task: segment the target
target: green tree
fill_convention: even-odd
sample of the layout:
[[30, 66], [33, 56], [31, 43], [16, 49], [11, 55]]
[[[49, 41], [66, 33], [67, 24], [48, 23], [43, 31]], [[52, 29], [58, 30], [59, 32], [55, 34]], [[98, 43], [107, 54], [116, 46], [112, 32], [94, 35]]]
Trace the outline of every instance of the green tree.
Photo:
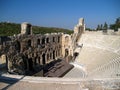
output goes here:
[[97, 30], [100, 30], [101, 28], [99, 24], [97, 27]]
[[108, 26], [106, 22], [105, 21], [103, 28], [103, 32], [106, 33], [107, 33]]
[[120, 28], [120, 17], [116, 19], [115, 23], [110, 25], [110, 29], [114, 29], [114, 31], [118, 31], [118, 28]]
[[108, 28], [108, 26], [106, 22], [105, 21], [103, 28], [105, 30], [109, 29]]
[[100, 30], [104, 29], [103, 28], [103, 25], [101, 23]]
[[120, 16], [118, 19], [117, 17], [115, 24], [120, 24]]
[[[21, 29], [21, 25], [20, 24], [12, 23], [4, 22], [0, 22], [0, 36], [13, 36], [15, 34], [19, 34]], [[73, 30], [71, 30], [60, 28], [56, 28], [46, 27], [32, 26], [33, 33], [35, 34], [39, 34], [52, 33], [56, 33], [60, 32], [70, 34], [74, 33], [73, 32]]]

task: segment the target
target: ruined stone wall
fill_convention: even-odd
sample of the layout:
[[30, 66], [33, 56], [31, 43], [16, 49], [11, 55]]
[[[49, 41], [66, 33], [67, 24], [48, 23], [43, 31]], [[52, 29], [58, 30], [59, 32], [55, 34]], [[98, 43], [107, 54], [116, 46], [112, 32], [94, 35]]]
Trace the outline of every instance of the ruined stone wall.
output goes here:
[[9, 72], [13, 72], [21, 74], [23, 74], [27, 71], [29, 71], [34, 70], [40, 68], [41, 65], [44, 65], [51, 62], [51, 61], [56, 60], [56, 59], [61, 57], [61, 34], [47, 34], [45, 35], [25, 35], [17, 36], [14, 41], [13, 39], [10, 43], [10, 44], [7, 54], [6, 52], [8, 59], [7, 57], [8, 61], [8, 70]]
[[27, 35], [32, 34], [32, 25], [29, 23], [25, 22], [21, 24], [21, 34], [23, 34]]
[[72, 39], [71, 35], [67, 34], [62, 34], [62, 57], [65, 57], [66, 61], [70, 61], [72, 59], [73, 53], [72, 40]]
[[32, 34], [32, 25], [26, 22], [21, 24], [21, 33], [15, 36], [10, 36], [8, 41], [8, 37], [0, 37], [0, 56], [4, 54], [6, 55], [6, 61], [8, 69], [8, 72], [18, 74], [24, 74], [29, 71], [33, 71], [41, 69], [42, 67], [43, 66], [53, 61], [58, 59], [58, 58], [62, 57], [62, 43], [61, 38], [62, 40], [62, 35], [61, 33], [57, 33], [45, 34], [44, 35], [38, 34], [36, 35]]
[[24, 74], [28, 71], [32, 71], [41, 68], [40, 66], [45, 65], [48, 63], [53, 62], [51, 61], [58, 60], [56, 59], [62, 57], [62, 51], [61, 47], [62, 45], [61, 40], [62, 34], [60, 33], [53, 33], [51, 34], [47, 34], [43, 35], [37, 34], [39, 35], [29, 35], [23, 34], [12, 37], [10, 41], [4, 41], [4, 43], [2, 44], [0, 44], [1, 46], [1, 50], [0, 48], [1, 54], [1, 55], [4, 54], [7, 56], [6, 59], [8, 70], [11, 73]]
[[78, 42], [82, 35], [85, 31], [85, 27], [84, 20], [83, 18], [80, 18], [78, 23], [74, 28], [74, 32], [72, 36], [72, 43], [73, 51], [76, 47]]
[[38, 34], [36, 35], [32, 34], [32, 25], [28, 23], [22, 23], [21, 26], [21, 33], [15, 36], [10, 37], [10, 39], [9, 41], [5, 41], [0, 44], [0, 49], [2, 53], [0, 53], [1, 55], [4, 54], [6, 55], [6, 61], [8, 69], [9, 72], [12, 73], [20, 74], [24, 74], [29, 71], [32, 71], [40, 69], [45, 65], [57, 59], [62, 57], [62, 58], [66, 57], [65, 58], [68, 62], [71, 58], [72, 60], [74, 46], [73, 45], [76, 41], [77, 40], [79, 35], [83, 32], [84, 26], [83, 27], [84, 22], [82, 18], [82, 21], [78, 24], [81, 26], [77, 27], [77, 35], [75, 38], [76, 33], [74, 29], [74, 34], [72, 35], [65, 34], [59, 33], [43, 34], [45, 35]]

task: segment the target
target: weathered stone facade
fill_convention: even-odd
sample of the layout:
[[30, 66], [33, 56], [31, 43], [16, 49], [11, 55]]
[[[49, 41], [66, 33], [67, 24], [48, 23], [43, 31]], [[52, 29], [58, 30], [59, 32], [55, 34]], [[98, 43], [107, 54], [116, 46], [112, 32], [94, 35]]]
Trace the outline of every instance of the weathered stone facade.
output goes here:
[[85, 31], [85, 27], [84, 20], [83, 18], [80, 18], [78, 23], [74, 28], [74, 34], [72, 36], [72, 45], [71, 43], [73, 50], [74, 51], [78, 44], [78, 42], [81, 37], [82, 33], [86, 32]]
[[65, 34], [61, 33], [57, 33], [45, 34], [44, 35], [38, 34], [36, 35], [32, 34], [32, 25], [28, 23], [22, 23], [21, 26], [21, 34], [19, 34], [15, 36], [7, 37], [3, 37], [5, 38], [0, 37], [0, 56], [5, 53], [7, 66], [8, 68], [8, 72], [12, 73], [21, 74], [25, 74], [29, 71], [36, 71], [40, 69], [42, 69], [43, 66], [53, 61], [58, 59], [59, 58], [64, 58], [67, 60], [65, 61], [70, 61], [72, 58], [74, 49], [76, 46], [77, 41], [80, 36], [84, 31], [85, 30], [84, 19], [80, 19], [79, 24], [75, 27], [74, 32], [74, 34], [72, 35]]
[[21, 24], [21, 34], [27, 34], [25, 35], [32, 34], [32, 25], [26, 22], [25, 22]]
[[72, 59], [73, 53], [73, 48], [71, 44], [72, 44], [72, 39], [71, 35], [66, 34], [62, 34], [62, 56], [65, 57], [66, 61], [68, 62]]
[[70, 60], [72, 58], [69, 58], [74, 56], [74, 49], [76, 48], [78, 40], [79, 40], [83, 32], [84, 33], [85, 32], [85, 28], [84, 19], [82, 18], [80, 18], [78, 23], [74, 28], [74, 33], [72, 35], [64, 34], [62, 36], [62, 51], [63, 57], [68, 57], [66, 59]]
[[[10, 48], [9, 51], [11, 51], [7, 54], [8, 55], [8, 59], [9, 61], [11, 60], [15, 62], [15, 60], [19, 60], [19, 61], [16, 61], [16, 62], [21, 62], [22, 65], [20, 65], [20, 63], [17, 63], [18, 65], [23, 66], [21, 68], [24, 66], [24, 68], [22, 68], [27, 70], [30, 71], [30, 70], [34, 70], [37, 67], [37, 70], [39, 68], [40, 65], [44, 65], [58, 58], [61, 57], [61, 34], [51, 34], [51, 35], [28, 35], [28, 36], [20, 36], [20, 37], [18, 37], [18, 38], [16, 37], [16, 40], [15, 39]], [[8, 69], [8, 70], [13, 70], [13, 69]], [[22, 64], [22, 62], [25, 62]], [[12, 68], [9, 66], [9, 68]], [[12, 56], [12, 58], [10, 58]], [[25, 65], [23, 65], [24, 63]], [[18, 59], [19, 56], [19, 59]], [[12, 49], [10, 50], [10, 49]], [[14, 60], [14, 59], [16, 59]], [[20, 60], [22, 60], [20, 61]], [[14, 66], [16, 66], [14, 65]], [[14, 56], [14, 57], [13, 57]], [[8, 63], [9, 64], [9, 63]], [[12, 65], [13, 66], [13, 65]], [[11, 71], [10, 71], [11, 72]]]
[[[11, 37], [9, 41], [3, 42], [5, 43], [1, 45], [1, 51], [4, 51], [0, 53], [2, 54], [6, 54], [7, 60], [8, 71], [11, 73], [25, 74], [27, 71], [31, 71], [36, 70], [41, 68], [40, 66], [52, 62], [50, 61], [58, 60], [56, 59], [62, 57], [61, 53], [62, 47], [61, 42], [62, 34], [60, 33], [56, 33], [41, 35], [40, 34], [36, 35], [31, 34], [31, 29], [31, 25], [26, 23], [23, 23], [22, 26], [21, 34], [17, 35], [18, 36]], [[28, 27], [29, 25], [30, 27]]]

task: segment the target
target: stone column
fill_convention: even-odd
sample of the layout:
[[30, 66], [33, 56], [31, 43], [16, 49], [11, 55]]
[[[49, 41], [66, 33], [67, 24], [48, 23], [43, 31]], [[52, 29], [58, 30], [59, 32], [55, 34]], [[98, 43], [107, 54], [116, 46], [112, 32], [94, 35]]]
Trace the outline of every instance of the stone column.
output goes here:
[[38, 57], [39, 66], [41, 64], [40, 59], [40, 57]]
[[34, 69], [36, 65], [35, 64], [35, 59], [36, 58], [32, 57], [33, 67]]
[[42, 60], [42, 55], [40, 55], [41, 59], [40, 57], [40, 64], [43, 65]]

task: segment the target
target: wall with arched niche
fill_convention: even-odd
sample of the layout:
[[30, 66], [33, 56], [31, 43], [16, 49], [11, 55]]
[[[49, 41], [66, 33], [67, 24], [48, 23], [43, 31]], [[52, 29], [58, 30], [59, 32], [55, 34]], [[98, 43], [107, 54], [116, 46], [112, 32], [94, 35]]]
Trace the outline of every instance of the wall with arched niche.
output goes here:
[[[25, 70], [22, 73], [25, 71], [31, 71], [36, 69], [36, 70], [42, 65], [44, 65], [58, 59], [58, 58], [62, 57], [62, 51], [61, 53], [62, 47], [61, 47], [62, 45], [61, 40], [62, 35], [60, 34], [47, 34], [43, 35], [39, 34], [40, 35], [28, 35], [24, 36], [24, 35], [17, 38], [12, 42], [11, 43], [12, 49], [8, 52], [13, 52], [11, 53], [10, 53], [8, 57], [13, 56], [11, 57], [18, 56], [22, 58], [20, 62], [23, 62], [23, 65], [25, 65], [22, 70], [19, 70], [20, 71]], [[10, 62], [8, 66], [12, 66], [13, 62], [12, 63], [11, 58], [8, 58], [8, 59]], [[16, 62], [16, 66], [18, 66], [18, 69], [20, 69], [20, 63], [19, 66]], [[9, 70], [11, 72], [13, 68], [10, 67]], [[18, 61], [20, 60], [15, 60]]]

